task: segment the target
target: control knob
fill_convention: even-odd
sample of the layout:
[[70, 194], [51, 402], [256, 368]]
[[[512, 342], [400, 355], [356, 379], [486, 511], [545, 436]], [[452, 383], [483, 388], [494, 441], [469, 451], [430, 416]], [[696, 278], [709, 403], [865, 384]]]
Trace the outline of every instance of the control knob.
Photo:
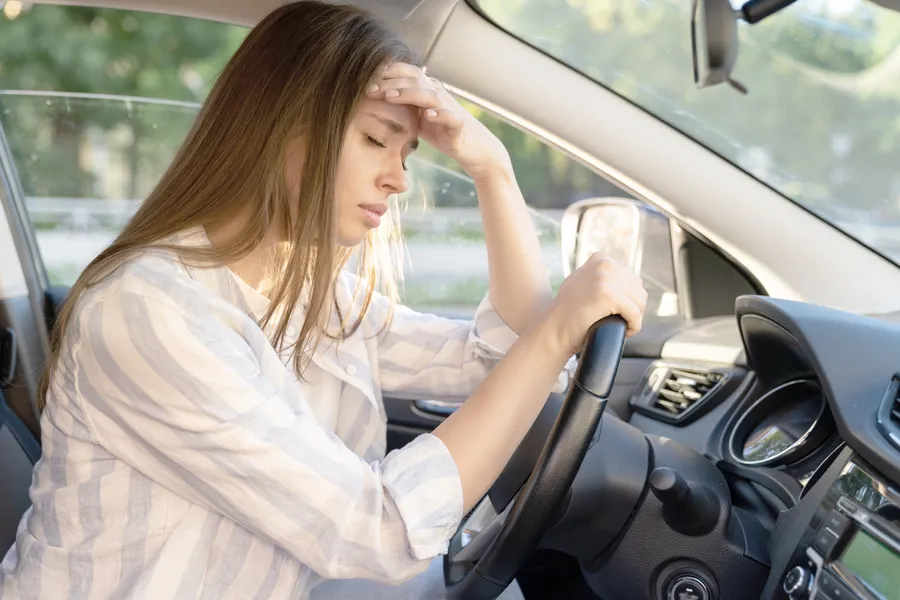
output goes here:
[[803, 600], [808, 597], [811, 587], [812, 577], [806, 569], [800, 566], [794, 566], [787, 574], [784, 579], [783, 588], [786, 594], [793, 600]]

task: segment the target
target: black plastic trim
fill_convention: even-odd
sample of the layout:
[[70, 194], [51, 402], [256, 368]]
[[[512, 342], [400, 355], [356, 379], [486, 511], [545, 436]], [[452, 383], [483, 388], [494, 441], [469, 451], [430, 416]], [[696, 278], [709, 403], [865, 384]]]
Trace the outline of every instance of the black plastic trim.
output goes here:
[[877, 426], [876, 416], [885, 395], [885, 387], [896, 373], [900, 358], [900, 325], [857, 314], [805, 303], [757, 296], [743, 296], [736, 301], [737, 316], [749, 360], [757, 370], [760, 379], [776, 380], [785, 376], [790, 369], [814, 373], [820, 381], [841, 438], [856, 452], [891, 481], [900, 482], [900, 450], [887, 440]]
[[[834, 423], [820, 385], [816, 379], [801, 378], [784, 383], [765, 392], [741, 413], [731, 430], [727, 443], [727, 449], [731, 460], [736, 463], [756, 467], [795, 463], [819, 449], [832, 433], [834, 429]], [[786, 393], [790, 396], [791, 388], [799, 385], [812, 387], [818, 401], [818, 408], [813, 422], [798, 440], [785, 449], [762, 460], [746, 460], [741, 456], [747, 436], [766, 415], [794, 399], [790, 397], [786, 399], [782, 398]]]
[[882, 434], [893, 444], [900, 450], [900, 425], [892, 424], [891, 414], [894, 404], [898, 402], [898, 393], [900, 393], [900, 374], [894, 374], [888, 386], [877, 415], [877, 425]]
[[721, 460], [716, 463], [717, 468], [726, 475], [730, 474], [757, 484], [772, 492], [787, 508], [791, 508], [799, 502], [803, 488], [797, 480], [781, 471], [769, 468], [759, 467], [753, 468]]

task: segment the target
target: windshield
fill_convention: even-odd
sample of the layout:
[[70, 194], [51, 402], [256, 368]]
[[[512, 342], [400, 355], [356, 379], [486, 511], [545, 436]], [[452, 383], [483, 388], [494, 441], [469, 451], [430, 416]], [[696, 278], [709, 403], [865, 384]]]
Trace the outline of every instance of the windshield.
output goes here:
[[900, 264], [900, 98], [900, 15], [862, 0], [803, 0], [755, 25], [739, 24], [740, 50], [733, 77], [750, 90], [746, 96], [726, 85], [698, 91], [693, 84], [690, 39], [691, 0], [478, 0], [478, 5], [488, 18], [534, 46], [578, 70], [690, 136], [792, 200]]

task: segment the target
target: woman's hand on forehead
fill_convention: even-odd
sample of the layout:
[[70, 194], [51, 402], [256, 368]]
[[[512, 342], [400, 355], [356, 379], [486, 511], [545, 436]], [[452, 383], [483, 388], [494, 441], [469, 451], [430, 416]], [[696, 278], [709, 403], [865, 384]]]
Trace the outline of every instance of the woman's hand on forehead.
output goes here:
[[464, 109], [437, 79], [427, 76], [423, 70], [407, 63], [396, 62], [388, 65], [368, 91], [368, 97], [390, 103], [413, 106], [419, 109], [419, 129], [420, 137], [441, 152], [457, 161], [470, 177], [477, 180], [509, 166], [509, 156], [504, 146], [484, 125]]

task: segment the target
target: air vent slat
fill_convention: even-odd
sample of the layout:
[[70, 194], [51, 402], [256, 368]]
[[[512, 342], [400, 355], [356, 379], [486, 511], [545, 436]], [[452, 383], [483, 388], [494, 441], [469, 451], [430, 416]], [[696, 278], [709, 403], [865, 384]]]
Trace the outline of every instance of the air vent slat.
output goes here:
[[670, 412], [677, 415], [682, 412], [684, 407], [679, 404], [675, 404], [671, 402], [664, 400], [658, 400], [657, 406], [664, 408]]
[[680, 416], [700, 402], [723, 380], [723, 375], [718, 373], [698, 371], [681, 368], [669, 368], [665, 373], [664, 379], [656, 388], [655, 396], [651, 402], [651, 407], [655, 409], [676, 417]]
[[659, 393], [662, 397], [671, 401], [683, 404], [689, 404], [681, 393], [665, 389], [661, 389]]

